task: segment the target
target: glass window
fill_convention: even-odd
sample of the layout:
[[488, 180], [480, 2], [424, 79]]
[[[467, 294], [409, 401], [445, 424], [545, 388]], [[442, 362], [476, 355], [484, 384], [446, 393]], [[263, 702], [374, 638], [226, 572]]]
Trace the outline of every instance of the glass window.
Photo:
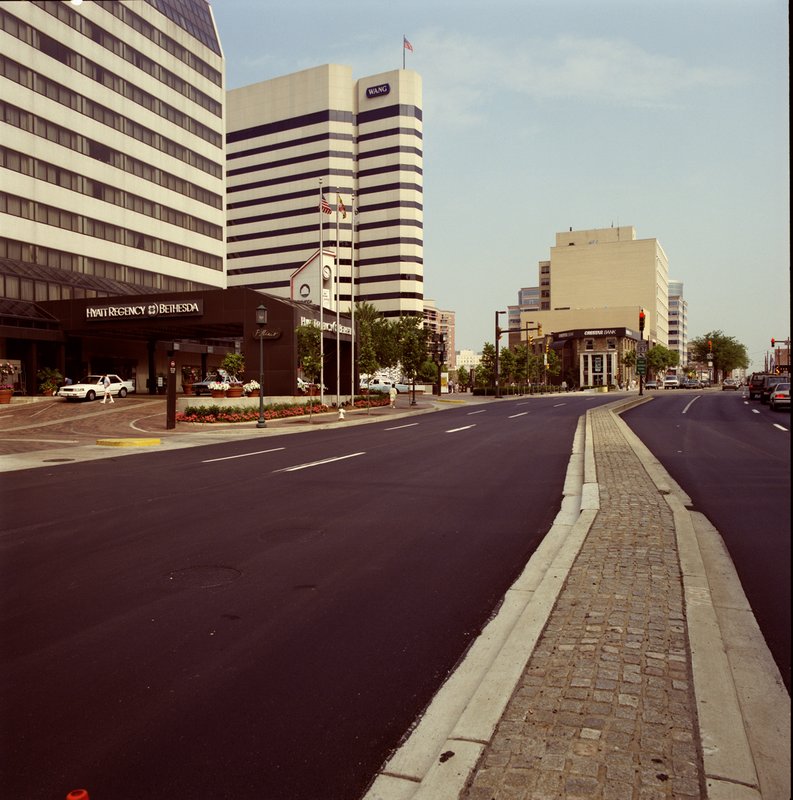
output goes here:
[[594, 350], [594, 340], [592, 339], [585, 339], [585, 350]]

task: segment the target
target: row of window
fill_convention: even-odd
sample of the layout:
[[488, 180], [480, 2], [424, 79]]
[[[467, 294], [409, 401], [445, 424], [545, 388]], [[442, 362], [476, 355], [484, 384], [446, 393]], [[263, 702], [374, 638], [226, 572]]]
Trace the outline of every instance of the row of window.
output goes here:
[[[240, 251], [228, 254], [228, 260], [257, 256], [275, 255], [281, 253], [307, 250], [306, 242], [298, 242], [294, 244], [284, 244], [274, 247]], [[390, 238], [359, 242], [356, 247], [357, 252], [376, 247], [387, 247], [397, 245], [406, 245], [423, 247], [423, 240], [419, 238], [405, 237], [392, 237]], [[350, 245], [349, 241], [340, 240], [338, 244], [339, 249], [349, 251]], [[236, 274], [242, 274], [238, 270]]]
[[[313, 233], [318, 229], [315, 224], [287, 228], [281, 227], [271, 230], [260, 230], [250, 233], [227, 237], [227, 243], [232, 243], [284, 236], [293, 236], [308, 233]], [[356, 230], [363, 231], [386, 228], [415, 227], [423, 230], [423, 222], [413, 219], [390, 219], [356, 225]], [[349, 236], [351, 228], [351, 223], [340, 221], [338, 228], [340, 233]], [[345, 245], [349, 248], [349, 238]]]
[[32, 200], [0, 191], [0, 212], [60, 228], [140, 250], [219, 271], [223, 269], [223, 259], [218, 256], [176, 243], [161, 239], [141, 232], [115, 225]]
[[[310, 206], [267, 214], [258, 214], [226, 221], [229, 227], [239, 225], [279, 220], [317, 213], [317, 203], [313, 202]], [[422, 211], [423, 205], [417, 202], [405, 200], [366, 205], [357, 205], [356, 210], [356, 215], [375, 211], [399, 208], [412, 208]], [[275, 203], [282, 203], [284, 196], [276, 196], [271, 198], [262, 198], [245, 203], [247, 207], [255, 205], [264, 205], [270, 202]], [[312, 189], [290, 195], [290, 199], [309, 196], [314, 200], [318, 197], [316, 189]], [[367, 228], [366, 223], [358, 223], [355, 227], [359, 230]], [[234, 209], [239, 207], [243, 204], [234, 204]], [[405, 224], [416, 224], [412, 220]], [[351, 226], [345, 223], [344, 227], [348, 228]], [[350, 194], [348, 189], [345, 194]]]
[[[163, 66], [97, 25], [69, 10], [66, 15], [71, 18], [68, 22], [82, 20], [84, 25], [78, 27], [83, 35], [179, 94], [189, 99], [215, 116], [222, 117], [222, 104]], [[5, 14], [9, 21], [0, 19], [0, 26], [12, 35], [52, 56], [87, 75], [94, 77], [87, 64], [83, 64], [76, 58], [77, 54], [61, 45], [62, 51], [51, 52], [53, 45], [45, 42], [49, 37], [9, 14]], [[67, 4], [46, 3], [43, 8], [54, 16], [60, 16], [56, 9]], [[17, 33], [12, 29], [16, 25]]]
[[0, 120], [20, 129], [55, 143], [73, 152], [88, 156], [121, 170], [210, 206], [218, 209], [222, 208], [222, 195], [211, 192], [199, 186], [110, 147], [43, 118], [0, 100]]
[[221, 240], [223, 235], [222, 227], [148, 199], [35, 158], [5, 147], [0, 146], [0, 166], [70, 190], [153, 218], [214, 239]]
[[[181, 61], [219, 87], [223, 85], [222, 73], [197, 56], [194, 52], [184, 47], [175, 40], [149, 23], [131, 9], [130, 4], [112, 0], [105, 0], [94, 5], [109, 13], [165, 51], [171, 56]], [[67, 3], [60, 2], [54, 3], [49, 0], [32, 0], [35, 4], [82, 34], [97, 41], [95, 30], [97, 26], [85, 17], [69, 8]], [[205, 42], [216, 54], [221, 55], [214, 35], [210, 42]], [[206, 37], [196, 37], [203, 42]]]
[[222, 177], [223, 165], [213, 161], [147, 127], [143, 126], [126, 116], [119, 114], [84, 96], [0, 54], [0, 74], [26, 88], [44, 96], [117, 131], [122, 134], [142, 142], [153, 148], [218, 178]]
[[95, 296], [87, 293], [92, 291], [106, 297], [125, 293], [120, 286], [108, 286], [107, 291], [78, 285], [85, 280], [82, 275], [105, 279], [121, 284], [136, 286], [151, 292], [168, 291], [192, 291], [212, 287], [176, 277], [76, 254], [5, 238], [0, 238], [0, 257], [31, 264], [39, 264], [59, 270], [63, 274], [61, 279], [28, 278], [6, 273], [4, 293], [0, 291], [0, 296], [16, 299], [34, 301], [38, 298], [55, 300]]

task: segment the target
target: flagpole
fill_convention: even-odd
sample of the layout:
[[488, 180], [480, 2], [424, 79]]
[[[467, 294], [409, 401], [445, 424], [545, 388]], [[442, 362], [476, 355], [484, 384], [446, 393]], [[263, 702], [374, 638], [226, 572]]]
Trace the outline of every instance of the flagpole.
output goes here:
[[320, 332], [320, 404], [324, 406], [324, 334], [323, 311], [323, 267], [322, 263], [323, 255], [323, 241], [322, 178], [319, 178], [319, 201], [318, 205], [319, 213], [319, 242], [318, 265], [319, 289], [319, 300], [320, 310], [319, 314]]
[[355, 196], [353, 192], [351, 196], [351, 229], [350, 252], [350, 284], [351, 322], [351, 407], [354, 407], [354, 401], [356, 385], [355, 376], [355, 276], [354, 272], [355, 264], [355, 253], [354, 249], [355, 229]]
[[406, 51], [405, 42], [406, 37], [403, 33], [403, 46], [402, 50], [403, 60], [403, 70], [405, 70], [406, 66], [406, 62], [405, 60], [406, 58], [405, 49]]
[[340, 339], [339, 328], [340, 324], [339, 309], [340, 304], [339, 291], [339, 275], [340, 271], [339, 252], [339, 215], [340, 197], [338, 187], [337, 188], [336, 219], [336, 253], [335, 257], [336, 263], [335, 277], [336, 305], [336, 365], [337, 409], [341, 409], [340, 396]]

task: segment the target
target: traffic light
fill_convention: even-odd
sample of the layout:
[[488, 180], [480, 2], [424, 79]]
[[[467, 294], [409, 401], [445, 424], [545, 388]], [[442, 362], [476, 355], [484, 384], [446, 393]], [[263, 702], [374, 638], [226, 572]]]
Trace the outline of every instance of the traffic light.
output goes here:
[[775, 338], [772, 337], [771, 340], [771, 347], [774, 348], [775, 346]]
[[550, 341], [548, 338], [545, 343], [545, 352], [548, 353], [549, 351]]
[[528, 343], [531, 348], [533, 345], [533, 337], [530, 333], [528, 336]]
[[639, 313], [639, 329], [640, 333], [643, 333], [645, 326], [645, 314], [642, 308]]
[[711, 352], [712, 352], [712, 341], [709, 339], [707, 343], [708, 345], [708, 351]]
[[541, 338], [543, 334], [542, 331], [542, 325], [540, 324], [539, 323], [537, 329], [538, 339], [540, 336]]

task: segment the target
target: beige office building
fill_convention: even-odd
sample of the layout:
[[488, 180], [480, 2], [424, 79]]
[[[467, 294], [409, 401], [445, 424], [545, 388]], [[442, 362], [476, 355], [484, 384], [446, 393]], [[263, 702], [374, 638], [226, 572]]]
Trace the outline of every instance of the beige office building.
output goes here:
[[[342, 310], [348, 310], [351, 300], [370, 302], [387, 317], [423, 314], [423, 186], [422, 87], [420, 75], [410, 70], [396, 70], [355, 80], [349, 66], [329, 64], [229, 91], [227, 126], [228, 285], [254, 288], [285, 297], [318, 303], [319, 274], [326, 272], [321, 289], [325, 305], [334, 309], [337, 295]], [[328, 215], [320, 214], [320, 190], [334, 211]], [[344, 207], [337, 221], [338, 198]], [[321, 235], [324, 257], [319, 261]]]
[[[536, 340], [538, 326], [542, 327], [542, 335], [553, 339], [556, 346], [572, 346], [570, 331], [587, 340], [580, 350], [575, 346], [579, 363], [570, 365], [576, 380], [583, 384], [606, 382], [622, 373], [618, 353], [623, 355], [632, 345], [621, 342], [620, 337], [639, 340], [639, 311], [645, 311], [645, 328], [642, 338], [653, 344], [668, 346], [669, 304], [669, 268], [667, 256], [657, 239], [638, 239], [633, 226], [607, 228], [561, 232], [556, 234], [556, 243], [550, 252], [550, 259], [538, 262], [541, 310], [521, 313], [521, 327], [528, 327]], [[596, 356], [607, 368], [595, 374], [591, 368]], [[603, 348], [600, 352], [598, 335], [603, 336]], [[526, 334], [522, 331], [520, 338], [525, 341]], [[615, 341], [615, 331], [622, 332]]]

